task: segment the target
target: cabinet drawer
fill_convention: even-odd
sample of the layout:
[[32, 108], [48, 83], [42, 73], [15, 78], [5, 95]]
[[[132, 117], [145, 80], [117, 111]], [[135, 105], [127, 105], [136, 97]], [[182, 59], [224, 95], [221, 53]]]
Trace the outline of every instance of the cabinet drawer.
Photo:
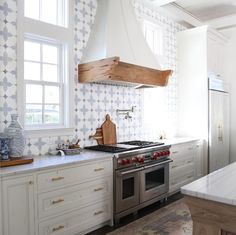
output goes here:
[[181, 158], [177, 160], [173, 160], [173, 161], [170, 165], [170, 174], [175, 174], [173, 173], [180, 170], [184, 172], [186, 169], [190, 168], [194, 169], [194, 156], [189, 156], [189, 158]]
[[172, 192], [176, 190], [177, 190], [181, 189], [179, 188], [193, 181], [194, 179], [194, 170], [190, 170], [188, 171], [183, 173], [183, 174], [171, 176], [170, 179], [170, 191]]
[[101, 161], [103, 162], [98, 162], [91, 164], [84, 165], [75, 167], [61, 169], [39, 174], [37, 178], [38, 185], [38, 189], [39, 191], [44, 190], [50, 190], [58, 187], [65, 186], [69, 184], [75, 184], [83, 182], [89, 180], [89, 179], [104, 176], [102, 175], [112, 174], [112, 161]]
[[191, 164], [181, 166], [177, 168], [174, 168], [174, 170], [171, 170], [170, 173], [170, 179], [178, 179], [183, 177], [183, 178], [187, 175], [188, 175], [193, 172], [194, 174], [194, 163], [189, 163]]
[[111, 219], [111, 204], [109, 200], [107, 200], [88, 207], [77, 210], [72, 213], [63, 215], [64, 216], [59, 216], [53, 219], [42, 222], [39, 225], [39, 235], [73, 235], [87, 230], [88, 229], [98, 225]]
[[175, 157], [176, 159], [181, 158], [188, 157], [190, 155], [194, 155], [194, 153], [195, 145], [193, 144], [180, 144], [182, 145], [178, 145], [171, 147], [170, 152], [171, 152], [170, 156], [174, 161]]
[[50, 192], [42, 193], [38, 195], [38, 211], [40, 219], [49, 216], [62, 213], [62, 212], [74, 209], [83, 207], [89, 204], [93, 204], [94, 202], [104, 200], [104, 198], [112, 197], [112, 180], [111, 176], [106, 178], [103, 178], [84, 183], [74, 186], [68, 187]]

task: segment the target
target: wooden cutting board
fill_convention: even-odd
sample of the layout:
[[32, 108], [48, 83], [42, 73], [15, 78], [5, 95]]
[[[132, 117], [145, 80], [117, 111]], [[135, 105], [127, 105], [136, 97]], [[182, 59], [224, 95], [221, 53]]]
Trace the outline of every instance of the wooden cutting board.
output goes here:
[[103, 144], [115, 144], [117, 143], [116, 130], [116, 125], [112, 122], [109, 114], [106, 115], [106, 118], [105, 122], [102, 124], [101, 129], [102, 127], [103, 140]]
[[0, 168], [3, 167], [13, 166], [25, 164], [29, 164], [33, 162], [33, 158], [26, 157], [22, 157], [20, 158], [10, 158], [10, 160], [8, 161], [0, 161]]

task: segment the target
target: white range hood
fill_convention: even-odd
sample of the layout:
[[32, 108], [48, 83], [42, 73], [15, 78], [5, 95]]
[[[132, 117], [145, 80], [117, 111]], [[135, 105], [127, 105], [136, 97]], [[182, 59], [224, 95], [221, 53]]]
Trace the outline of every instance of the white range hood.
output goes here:
[[85, 63], [110, 57], [119, 56], [121, 61], [146, 67], [156, 69], [160, 69], [160, 64], [150, 49], [145, 39], [140, 25], [136, 18], [133, 5], [129, 0], [98, 0], [98, 6], [95, 20], [87, 46], [84, 52], [81, 63]]
[[[127, 82], [129, 83], [146, 84], [141, 78], [145, 76], [145, 79], [148, 79], [144, 70], [151, 69], [152, 80], [155, 80], [156, 75], [161, 77], [162, 81], [154, 85], [167, 85], [167, 80], [173, 71], [169, 70], [165, 71], [160, 71], [160, 65], [156, 57], [150, 49], [145, 39], [140, 25], [136, 18], [133, 5], [130, 0], [98, 0], [98, 6], [94, 25], [93, 25], [89, 39], [79, 66], [79, 82], [103, 82], [112, 83], [121, 81], [121, 83]], [[126, 81], [125, 77], [119, 78], [128, 71], [126, 70], [118, 74], [113, 74], [114, 69], [114, 65], [121, 64], [122, 62], [122, 68], [133, 65], [137, 66], [134, 73], [135, 77]], [[105, 73], [104, 69], [107, 58], [109, 64]], [[99, 61], [103, 61], [99, 68], [95, 68], [95, 66], [99, 66]], [[152, 86], [153, 82], [147, 82], [148, 86]], [[95, 78], [97, 73], [99, 73], [99, 77]], [[120, 69], [116, 68], [116, 72]], [[142, 70], [143, 73], [138, 73]], [[163, 75], [162, 72], [166, 72]], [[101, 75], [104, 75], [103, 79]], [[167, 77], [165, 81], [164, 77]]]

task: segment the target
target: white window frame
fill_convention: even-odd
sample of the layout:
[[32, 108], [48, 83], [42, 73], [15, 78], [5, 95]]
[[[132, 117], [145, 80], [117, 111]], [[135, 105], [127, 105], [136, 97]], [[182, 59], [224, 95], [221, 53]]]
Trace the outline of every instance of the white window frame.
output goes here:
[[[24, 0], [18, 0], [17, 34], [18, 38], [17, 43], [17, 73], [18, 77], [17, 86], [17, 100], [18, 98], [17, 107], [19, 116], [21, 122], [25, 128], [26, 135], [30, 137], [40, 137], [52, 135], [71, 135], [74, 130], [74, 126], [73, 122], [74, 114], [73, 104], [75, 84], [74, 79], [74, 73], [73, 50], [74, 45], [73, 34], [74, 25], [73, 20], [73, 11], [74, 7], [72, 2], [74, 1], [68, 0], [68, 19], [65, 20], [68, 22], [68, 27], [58, 26], [29, 18], [24, 17]], [[65, 65], [68, 69], [65, 75], [66, 78], [64, 82], [66, 88], [65, 89], [63, 108], [64, 118], [64, 122], [61, 126], [49, 125], [44, 125], [28, 127], [24, 125], [25, 105], [25, 98], [24, 64], [24, 40], [26, 35], [33, 35], [38, 38], [42, 37], [44, 39], [54, 40], [59, 42], [63, 44], [67, 49], [67, 57], [65, 62], [64, 60]]]
[[[158, 52], [152, 50], [154, 49], [150, 48], [150, 49], [154, 54], [157, 58], [162, 68], [165, 63], [165, 42], [164, 44], [165, 37], [165, 33], [164, 26], [158, 22], [156, 22], [152, 19], [147, 18], [147, 16], [142, 16], [141, 25], [142, 23], [142, 28], [144, 36], [145, 40], [146, 39], [145, 34], [145, 29], [146, 25], [150, 25], [148, 26], [155, 28], [159, 30], [161, 30], [162, 36], [162, 48], [161, 52]], [[154, 39], [155, 41], [155, 38]]]
[[[65, 27], [67, 28], [69, 24], [68, 23], [68, 19], [69, 18], [65, 17], [64, 12], [67, 11], [68, 11], [68, 7], [67, 0], [62, 0], [61, 4], [58, 4], [58, 0], [57, 1], [57, 21], [58, 25], [63, 26], [61, 27]], [[40, 22], [46, 23], [46, 22], [42, 20], [42, 0], [39, 0], [39, 19], [36, 21], [42, 21]], [[64, 15], [61, 17], [63, 18], [59, 18], [58, 20], [58, 12], [59, 12]], [[33, 20], [33, 18], [26, 17], [28, 18]], [[23, 13], [24, 15], [24, 12]]]

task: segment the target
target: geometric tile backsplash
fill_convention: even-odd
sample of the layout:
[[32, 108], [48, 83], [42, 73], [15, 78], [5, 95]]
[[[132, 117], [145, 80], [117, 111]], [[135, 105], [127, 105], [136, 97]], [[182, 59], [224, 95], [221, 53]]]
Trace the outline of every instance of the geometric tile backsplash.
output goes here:
[[[63, 140], [80, 138], [82, 146], [96, 143], [88, 138], [89, 135], [94, 134], [96, 128], [100, 126], [104, 120], [106, 113], [109, 113], [117, 126], [117, 137], [119, 141], [141, 138], [153, 138], [156, 134], [143, 127], [143, 100], [144, 94], [143, 90], [135, 90], [129, 87], [122, 86], [95, 84], [88, 84], [84, 85], [77, 82], [77, 67], [89, 37], [90, 31], [94, 21], [97, 5], [97, 0], [75, 0], [74, 19], [75, 26], [74, 33], [74, 40], [75, 44], [74, 53], [74, 64], [75, 68], [74, 81], [76, 84], [74, 99], [74, 115], [75, 131], [72, 136], [52, 136], [27, 139], [26, 142], [25, 154], [31, 154], [42, 155], [54, 150], [58, 143]], [[17, 56], [17, 52], [16, 48], [17, 42], [17, 0], [1, 0], [0, 3], [0, 133], [9, 125], [10, 115], [17, 112], [17, 102], [22, 102], [17, 99], [17, 66], [16, 62]], [[172, 20], [163, 16], [158, 13], [143, 6], [134, 0], [133, 2], [136, 12], [138, 18], [147, 15], [164, 26], [165, 32], [166, 67], [175, 70], [166, 89], [168, 104], [168, 112], [170, 123], [174, 128], [177, 118], [178, 97], [177, 96], [178, 83], [177, 79], [176, 48], [176, 32], [184, 29], [184, 27], [176, 23]], [[128, 109], [135, 105], [135, 110], [131, 121], [125, 120], [121, 117], [117, 116], [116, 109]]]

